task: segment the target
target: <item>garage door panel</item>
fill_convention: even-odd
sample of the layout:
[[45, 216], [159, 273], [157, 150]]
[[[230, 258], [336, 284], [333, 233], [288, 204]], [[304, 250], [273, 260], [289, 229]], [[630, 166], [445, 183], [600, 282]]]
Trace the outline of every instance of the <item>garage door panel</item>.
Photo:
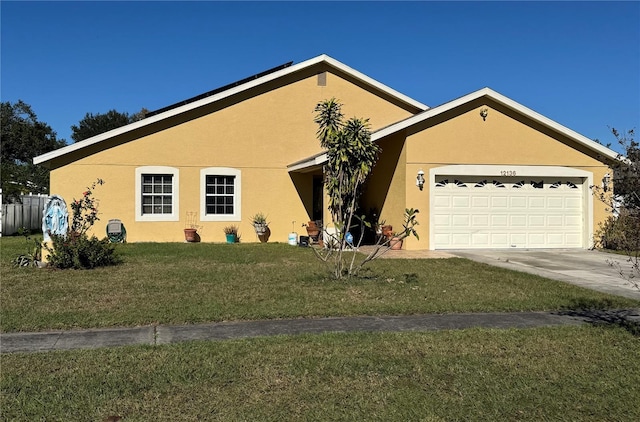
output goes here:
[[451, 221], [450, 215], [449, 215], [437, 214], [439, 215], [434, 215], [434, 223], [436, 227], [449, 227], [451, 226], [450, 219]]
[[[508, 247], [509, 245], [509, 236], [507, 233], [503, 232], [502, 233], [498, 232], [492, 232], [490, 236], [491, 239], [491, 243], [489, 247]], [[498, 245], [500, 246], [495, 246]]]
[[508, 215], [504, 214], [495, 214], [491, 215], [491, 226], [494, 227], [504, 227], [508, 226]]
[[565, 216], [565, 224], [566, 226], [575, 227], [581, 227], [582, 225], [582, 220], [581, 216], [574, 216], [569, 215]]
[[500, 248], [523, 247], [582, 247], [584, 220], [583, 216], [584, 190], [580, 179], [540, 178], [511, 178], [448, 176], [436, 178], [438, 187], [434, 187], [433, 208], [434, 239], [436, 248]]
[[527, 245], [530, 247], [544, 247], [546, 244], [546, 238], [545, 233], [530, 233], [528, 234], [528, 238]]
[[527, 216], [525, 215], [513, 215], [509, 216], [509, 222], [511, 227], [516, 227], [520, 228], [528, 226], [527, 225]]
[[581, 233], [567, 233], [565, 237], [565, 241], [567, 245], [575, 247], [581, 247], [582, 243], [582, 237]]
[[545, 215], [529, 215], [528, 220], [528, 227], [533, 228], [543, 228], [545, 227], [547, 223], [546, 224], [547, 218], [546, 220]]
[[449, 196], [441, 195], [437, 195], [434, 199], [434, 207], [439, 208], [450, 208], [451, 206], [451, 199]]
[[527, 201], [526, 197], [510, 197], [509, 199], [511, 208], [526, 208], [527, 206]]
[[568, 209], [580, 209], [582, 206], [582, 202], [581, 198], [565, 198], [565, 208]]
[[435, 241], [436, 245], [441, 245], [442, 248], [452, 247], [456, 246], [451, 243], [451, 235], [449, 234], [441, 234], [437, 233], [434, 237], [435, 237]]
[[451, 238], [452, 243], [455, 245], [468, 246], [466, 247], [471, 246], [471, 234], [469, 233], [454, 233]]
[[527, 233], [525, 232], [516, 233], [518, 232], [514, 233], [510, 233], [509, 239], [510, 238], [509, 246], [512, 247], [525, 247], [527, 242]]
[[492, 208], [508, 208], [509, 203], [508, 198], [507, 196], [495, 196], [491, 197], [491, 204]]
[[455, 214], [454, 213], [452, 220], [452, 224], [457, 228], [466, 228], [471, 227], [471, 216], [467, 214], [461, 214], [463, 215]]
[[563, 208], [564, 204], [564, 198], [560, 197], [549, 197], [547, 200], [547, 207], [550, 208]]
[[471, 240], [474, 247], [482, 247], [487, 248], [490, 243], [489, 241], [490, 237], [489, 233], [475, 233], [471, 235]]
[[472, 197], [472, 206], [477, 209], [478, 208], [488, 208], [490, 207], [489, 198], [487, 197], [479, 197], [476, 196]]
[[552, 227], [560, 227], [564, 225], [564, 216], [562, 215], [547, 215], [547, 226]]
[[453, 196], [452, 199], [452, 206], [456, 208], [466, 208], [470, 206], [470, 198], [467, 196]]
[[487, 214], [474, 214], [472, 217], [472, 223], [473, 227], [489, 227], [490, 225], [490, 216]]
[[545, 197], [531, 196], [528, 199], [528, 206], [531, 208], [544, 208], [545, 206]]
[[562, 233], [549, 233], [547, 237], [547, 241], [550, 246], [555, 247], [562, 247], [565, 243], [565, 235]]

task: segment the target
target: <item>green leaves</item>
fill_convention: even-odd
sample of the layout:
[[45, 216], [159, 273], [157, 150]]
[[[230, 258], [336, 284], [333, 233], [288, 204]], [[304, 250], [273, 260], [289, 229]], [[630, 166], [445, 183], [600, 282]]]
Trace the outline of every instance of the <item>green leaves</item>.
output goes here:
[[30, 192], [37, 193], [48, 193], [49, 171], [43, 167], [34, 165], [32, 159], [34, 157], [64, 146], [65, 142], [56, 138], [56, 133], [45, 123], [39, 121], [30, 106], [22, 101], [15, 102], [1, 102], [1, 124], [0, 122], [2, 148], [0, 148], [1, 160], [1, 185], [3, 192], [3, 200], [9, 201], [24, 193]]

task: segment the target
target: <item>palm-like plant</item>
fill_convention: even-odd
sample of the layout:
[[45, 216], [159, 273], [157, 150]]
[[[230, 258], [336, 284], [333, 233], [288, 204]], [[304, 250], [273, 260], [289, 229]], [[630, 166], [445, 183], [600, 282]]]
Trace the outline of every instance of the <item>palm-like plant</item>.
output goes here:
[[[329, 199], [329, 207], [334, 225], [338, 230], [336, 242], [339, 246], [336, 258], [335, 274], [338, 279], [342, 276], [344, 265], [342, 259], [342, 251], [348, 247], [345, 235], [352, 226], [357, 200], [361, 193], [361, 187], [372, 170], [377, 160], [380, 148], [376, 143], [372, 142], [371, 137], [370, 125], [368, 119], [354, 118], [344, 121], [344, 116], [341, 110], [342, 105], [334, 98], [319, 103], [315, 108], [316, 116], [314, 120], [319, 126], [317, 134], [321, 146], [327, 150], [327, 162], [324, 167], [325, 179], [325, 185]], [[368, 224], [359, 218], [361, 224]]]

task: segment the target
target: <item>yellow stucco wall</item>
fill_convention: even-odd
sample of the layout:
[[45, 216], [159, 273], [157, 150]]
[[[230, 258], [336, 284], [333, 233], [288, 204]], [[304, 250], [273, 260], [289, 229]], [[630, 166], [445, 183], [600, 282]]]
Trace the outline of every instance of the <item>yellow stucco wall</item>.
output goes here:
[[[292, 229], [302, 234], [301, 223], [309, 220], [308, 210], [302, 202], [309, 200], [312, 188], [311, 175], [290, 176], [285, 166], [321, 151], [315, 136], [317, 128], [313, 121], [315, 105], [321, 100], [336, 97], [343, 103], [345, 116], [369, 117], [374, 130], [407, 117], [416, 111], [400, 107], [338, 75], [328, 73], [326, 86], [319, 86], [316, 74], [323, 69], [310, 69], [305, 76], [292, 75], [280, 85], [264, 87], [258, 92], [245, 93], [240, 101], [226, 100], [219, 106], [210, 106], [211, 110], [189, 112], [186, 119], [175, 118], [162, 124], [162, 131], [152, 127], [102, 143], [110, 147], [87, 156], [75, 153], [52, 163], [51, 180], [51, 193], [62, 195], [68, 202], [81, 195], [86, 186], [97, 178], [102, 178], [106, 183], [96, 189], [101, 219], [95, 226], [96, 234], [103, 237], [107, 221], [112, 218], [121, 218], [127, 230], [128, 241], [183, 241], [186, 212], [200, 212], [200, 169], [208, 167], [231, 167], [241, 171], [242, 183], [241, 221], [225, 222], [199, 222], [202, 241], [224, 242], [223, 227], [230, 224], [239, 225], [243, 241], [258, 241], [248, 219], [258, 211], [268, 214], [272, 234], [270, 241], [286, 242]], [[170, 166], [179, 169], [179, 221], [163, 222], [136, 222], [135, 198], [136, 168], [141, 166]]]
[[[593, 173], [593, 183], [598, 183], [609, 170], [593, 153], [567, 139], [517, 115], [509, 110], [491, 102], [477, 102], [443, 116], [439, 121], [420, 126], [409, 132], [406, 141], [406, 180], [404, 196], [398, 195], [399, 200], [405, 200], [407, 207], [419, 208], [422, 212], [418, 216], [420, 241], [410, 238], [404, 246], [408, 249], [429, 249], [429, 197], [430, 193], [429, 172], [432, 168], [459, 164], [498, 165], [509, 171], [509, 166], [559, 166], [573, 168]], [[593, 220], [584, 224], [591, 224], [594, 231], [597, 227], [598, 223], [606, 218], [605, 205], [593, 198]], [[421, 168], [424, 172], [427, 180], [423, 191], [416, 188], [415, 180], [417, 173]], [[485, 121], [480, 115], [480, 109], [488, 108], [488, 115]]]

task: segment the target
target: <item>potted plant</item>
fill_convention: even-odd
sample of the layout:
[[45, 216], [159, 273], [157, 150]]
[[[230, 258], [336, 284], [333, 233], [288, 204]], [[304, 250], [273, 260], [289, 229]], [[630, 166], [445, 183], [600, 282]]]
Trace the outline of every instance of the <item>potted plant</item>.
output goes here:
[[302, 226], [306, 228], [307, 233], [309, 237], [314, 243], [318, 243], [321, 230], [321, 225], [320, 223], [319, 225], [317, 221], [308, 221], [307, 223], [303, 223]]
[[267, 242], [270, 232], [268, 225], [267, 219], [265, 214], [261, 212], [257, 212], [254, 216], [251, 217], [251, 222], [254, 227], [256, 234], [261, 242], [263, 243]]
[[384, 221], [382, 221], [380, 227], [381, 225], [381, 232], [382, 236], [388, 239], [389, 239], [394, 235], [393, 230], [393, 226], [391, 225], [384, 224]]
[[226, 242], [229, 243], [235, 243], [237, 242], [239, 238], [238, 233], [238, 226], [234, 225], [229, 225], [231, 226], [227, 226], [223, 229], [226, 236]]
[[391, 250], [401, 250], [402, 248], [403, 243], [403, 239], [400, 234], [394, 233], [393, 232], [389, 238], [389, 245]]
[[184, 230], [185, 240], [188, 242], [200, 242], [200, 237], [197, 232], [198, 229], [201, 229], [202, 226], [196, 224], [197, 216], [197, 212], [187, 212], [186, 224]]

